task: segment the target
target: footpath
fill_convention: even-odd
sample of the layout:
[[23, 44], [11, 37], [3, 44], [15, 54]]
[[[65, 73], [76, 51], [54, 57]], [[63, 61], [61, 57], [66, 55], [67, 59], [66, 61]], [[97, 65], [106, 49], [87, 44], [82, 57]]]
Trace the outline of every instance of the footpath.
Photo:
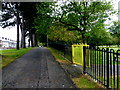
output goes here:
[[75, 86], [71, 80], [67, 75], [60, 65], [54, 58], [49, 50], [43, 47], [38, 47], [28, 52], [16, 60], [12, 63], [7, 66], [8, 67], [3, 68], [2, 73], [2, 87], [5, 88], [75, 88]]

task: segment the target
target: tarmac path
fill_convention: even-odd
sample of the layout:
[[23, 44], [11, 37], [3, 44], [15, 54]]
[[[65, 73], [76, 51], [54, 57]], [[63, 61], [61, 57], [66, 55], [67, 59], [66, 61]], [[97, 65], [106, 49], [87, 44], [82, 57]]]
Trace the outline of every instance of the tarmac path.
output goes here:
[[28, 52], [16, 60], [12, 63], [7, 66], [8, 67], [3, 68], [2, 73], [2, 87], [5, 88], [75, 88], [74, 84], [72, 82], [68, 77], [65, 72], [60, 65], [59, 66], [58, 61], [57, 63], [49, 50], [43, 47], [38, 47]]

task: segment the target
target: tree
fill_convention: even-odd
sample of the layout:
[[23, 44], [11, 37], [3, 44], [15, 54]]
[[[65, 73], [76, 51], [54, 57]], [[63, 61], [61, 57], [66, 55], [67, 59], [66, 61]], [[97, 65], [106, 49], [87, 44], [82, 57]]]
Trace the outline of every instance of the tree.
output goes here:
[[109, 26], [109, 30], [114, 39], [114, 44], [118, 44], [119, 46], [120, 42], [120, 23], [116, 22], [118, 21], [113, 21], [113, 24], [110, 28]]
[[86, 38], [88, 44], [92, 46], [97, 45], [108, 45], [112, 44], [113, 40], [112, 42], [112, 37], [109, 32], [106, 31], [106, 29], [102, 29], [98, 30], [99, 29], [95, 29], [91, 31], [90, 32], [85, 34]]
[[28, 36], [29, 38], [29, 43], [31, 40], [31, 45], [32, 47], [37, 46], [36, 36], [35, 31], [36, 33], [36, 29], [34, 28], [33, 27], [34, 18], [36, 17], [36, 11], [37, 13], [36, 4], [38, 3], [34, 2], [35, 3], [31, 2], [21, 2], [20, 5], [20, 9], [23, 19], [22, 17], [23, 21], [22, 19], [23, 22], [21, 26], [21, 31], [22, 35], [21, 39], [22, 38], [21, 40], [22, 44], [21, 45], [24, 49], [25, 47], [25, 37]]
[[64, 27], [64, 25], [58, 22], [55, 23], [57, 24], [52, 25], [49, 30], [48, 33], [49, 38], [51, 42], [52, 41], [58, 43], [72, 44], [76, 42], [75, 41], [79, 38], [77, 37], [78, 33], [77, 31], [68, 31], [66, 27]]
[[[16, 23], [17, 27], [17, 45], [16, 49], [19, 50], [19, 32], [20, 18], [19, 5], [19, 4], [17, 1], [16, 3], [14, 2], [9, 3], [11, 2], [5, 2], [3, 3], [2, 4], [2, 13], [3, 11], [2, 20], [2, 27], [5, 28], [9, 26], [15, 26]], [[13, 21], [10, 21], [10, 19], [14, 19]], [[16, 19], [13, 18], [15, 17]]]
[[118, 21], [113, 21], [113, 25], [110, 27], [109, 28], [109, 32], [110, 30], [111, 34], [117, 34], [120, 30], [120, 23], [116, 22]]
[[[15, 26], [16, 23], [17, 25], [17, 49], [19, 49], [19, 27], [21, 30], [21, 35], [22, 33], [21, 40], [21, 47], [23, 48], [27, 47], [24, 45], [26, 44], [25, 41], [25, 37], [28, 36], [29, 33], [30, 42], [31, 40], [31, 45], [34, 46], [36, 45], [36, 40], [34, 40], [35, 38], [34, 39], [35, 35], [35, 32], [36, 30], [32, 28], [33, 23], [35, 15], [36, 15], [36, 3], [21, 2], [20, 3], [16, 2], [6, 2], [2, 4], [3, 10], [2, 20], [2, 24], [3, 28], [5, 28], [9, 26]], [[34, 6], [32, 7], [29, 6]], [[9, 19], [14, 19], [12, 20]]]
[[38, 2], [36, 9], [37, 7], [37, 16], [34, 20], [34, 28], [36, 29], [36, 33], [34, 33], [38, 35], [37, 36], [38, 41], [45, 43], [47, 42], [47, 39], [48, 31], [53, 22], [52, 12], [54, 3], [52, 2], [40, 2], [39, 4]]
[[[60, 23], [64, 24], [67, 28], [67, 29], [71, 31], [72, 30], [76, 30], [78, 31], [81, 36], [82, 34], [82, 41], [83, 43], [87, 42], [86, 39], [85, 34], [90, 32], [90, 30], [91, 32], [93, 27], [98, 27], [95, 29], [99, 28], [99, 29], [104, 27], [104, 22], [105, 22], [107, 18], [108, 20], [109, 15], [113, 14], [114, 12], [112, 8], [112, 4], [111, 6], [110, 2], [68, 2], [68, 0], [66, 4], [66, 2], [61, 6], [61, 10], [56, 10], [56, 11], [58, 14], [56, 16]], [[97, 30], [96, 31], [97, 33]]]

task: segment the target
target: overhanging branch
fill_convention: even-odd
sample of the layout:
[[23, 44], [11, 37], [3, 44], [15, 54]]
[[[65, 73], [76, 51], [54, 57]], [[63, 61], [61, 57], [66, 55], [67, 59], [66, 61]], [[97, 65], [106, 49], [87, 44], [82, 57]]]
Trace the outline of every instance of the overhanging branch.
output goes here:
[[81, 31], [81, 29], [75, 28], [69, 28], [66, 30], [73, 31]]
[[59, 22], [67, 26], [71, 26], [75, 28], [69, 29], [67, 30], [72, 30], [70, 31], [75, 30], [81, 31], [80, 30], [76, 25], [75, 25], [64, 22], [62, 20], [64, 14], [64, 12], [59, 20]]

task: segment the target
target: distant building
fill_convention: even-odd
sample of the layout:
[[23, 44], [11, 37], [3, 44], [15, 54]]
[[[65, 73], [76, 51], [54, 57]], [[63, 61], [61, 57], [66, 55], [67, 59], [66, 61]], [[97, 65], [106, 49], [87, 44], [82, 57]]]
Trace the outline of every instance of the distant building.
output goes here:
[[14, 40], [8, 39], [10, 38], [0, 37], [0, 48], [16, 48], [16, 41]]

